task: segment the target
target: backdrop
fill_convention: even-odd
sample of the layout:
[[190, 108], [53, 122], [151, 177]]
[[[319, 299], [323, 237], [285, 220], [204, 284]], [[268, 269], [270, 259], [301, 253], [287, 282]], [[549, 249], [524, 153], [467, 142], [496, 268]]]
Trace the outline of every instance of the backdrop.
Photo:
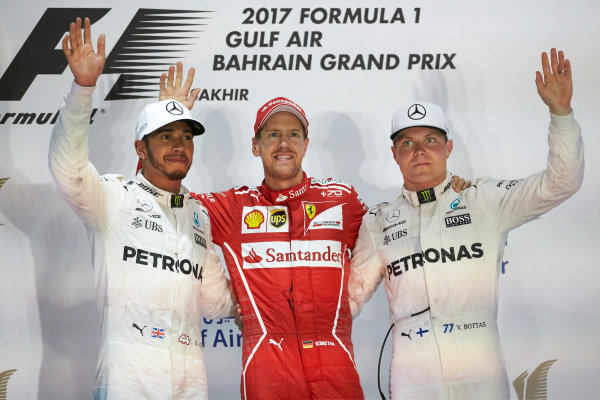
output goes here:
[[[63, 1], [28, 0], [4, 3], [0, 15], [0, 260], [0, 399], [89, 399], [94, 379], [98, 325], [89, 248], [83, 225], [58, 194], [47, 167], [48, 140], [60, 105], [73, 79], [60, 48], [69, 22], [77, 16], [90, 16], [95, 44], [100, 33], [106, 33], [108, 60], [94, 94], [89, 146], [90, 159], [101, 173], [133, 174], [136, 163], [133, 141], [134, 120], [145, 104], [157, 98], [158, 75], [178, 60], [196, 68], [195, 86], [204, 89], [192, 113], [205, 124], [208, 133], [197, 139], [193, 166], [184, 184], [196, 192], [223, 190], [238, 184], [260, 185], [263, 174], [261, 162], [250, 154], [255, 110], [270, 98], [285, 95], [304, 107], [310, 120], [310, 146], [303, 166], [310, 176], [340, 178], [352, 183], [368, 205], [395, 198], [403, 182], [390, 151], [389, 131], [392, 112], [403, 104], [415, 100], [435, 101], [446, 109], [455, 146], [449, 164], [450, 170], [465, 177], [519, 178], [545, 168], [548, 110], [537, 95], [534, 80], [541, 53], [554, 46], [564, 49], [573, 66], [574, 88], [573, 106], [588, 150], [585, 178], [581, 190], [560, 207], [509, 234], [500, 282], [499, 324], [510, 381], [525, 377], [526, 390], [511, 389], [513, 398], [526, 398], [526, 391], [540, 386], [553, 399], [597, 398], [600, 394], [600, 309], [600, 270], [597, 258], [600, 219], [595, 199], [600, 196], [599, 160], [589, 150], [598, 148], [599, 69], [600, 8], [597, 1], [517, 0], [486, 2], [472, 0], [279, 2], [237, 1]], [[205, 321], [204, 345], [211, 398], [238, 398], [241, 357], [239, 332], [231, 320]], [[353, 325], [356, 362], [367, 398], [378, 399], [377, 362], [382, 340], [389, 326], [387, 301], [381, 287]], [[391, 347], [385, 345], [381, 376], [386, 394]]]

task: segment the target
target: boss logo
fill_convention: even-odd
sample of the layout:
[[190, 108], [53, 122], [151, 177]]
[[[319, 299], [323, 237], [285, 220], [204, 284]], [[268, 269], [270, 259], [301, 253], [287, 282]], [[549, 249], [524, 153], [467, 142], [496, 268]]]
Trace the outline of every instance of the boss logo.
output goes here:
[[470, 214], [463, 214], [461, 215], [446, 217], [445, 220], [446, 227], [453, 227], [468, 224], [472, 223], [471, 222]]
[[195, 243], [205, 248], [207, 248], [207, 244], [206, 239], [199, 235], [195, 233], [194, 232]]

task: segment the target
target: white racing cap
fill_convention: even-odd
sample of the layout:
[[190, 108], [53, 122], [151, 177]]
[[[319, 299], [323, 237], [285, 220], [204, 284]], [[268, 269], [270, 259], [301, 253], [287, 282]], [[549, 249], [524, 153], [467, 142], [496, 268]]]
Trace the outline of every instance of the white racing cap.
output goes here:
[[137, 120], [135, 130], [135, 140], [142, 140], [144, 136], [174, 121], [185, 121], [190, 125], [193, 135], [200, 135], [205, 132], [205, 128], [197, 119], [193, 118], [189, 109], [181, 103], [175, 100], [169, 99], [146, 105], [140, 114]]
[[443, 134], [448, 135], [449, 131], [448, 123], [444, 113], [441, 107], [435, 104], [427, 102], [414, 102], [406, 105], [396, 110], [393, 116], [391, 126], [391, 133], [390, 137], [392, 142], [402, 130], [412, 127], [430, 127], [438, 130]]

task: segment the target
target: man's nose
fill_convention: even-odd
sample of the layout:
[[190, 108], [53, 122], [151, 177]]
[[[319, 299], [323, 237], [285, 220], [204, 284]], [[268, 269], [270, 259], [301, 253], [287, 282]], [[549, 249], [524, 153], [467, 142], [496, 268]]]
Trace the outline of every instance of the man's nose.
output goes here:
[[184, 145], [184, 141], [183, 138], [177, 138], [173, 139], [172, 145], [174, 149], [183, 149]]
[[288, 139], [285, 135], [281, 135], [279, 138], [278, 147], [289, 148], [290, 144]]
[[416, 143], [415, 146], [414, 151], [416, 155], [423, 155], [425, 152], [424, 146], [420, 143]]

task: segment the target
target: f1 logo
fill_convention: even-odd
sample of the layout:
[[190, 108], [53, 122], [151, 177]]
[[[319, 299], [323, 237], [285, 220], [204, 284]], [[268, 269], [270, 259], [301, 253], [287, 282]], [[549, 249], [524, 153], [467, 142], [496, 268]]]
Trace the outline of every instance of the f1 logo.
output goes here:
[[[147, 98], [157, 98], [149, 89], [135, 89], [134, 86], [146, 87], [157, 82], [161, 73], [170, 63], [157, 61], [157, 54], [169, 54], [169, 58], [182, 58], [185, 45], [189, 45], [191, 33], [200, 32], [196, 14], [210, 12], [194, 10], [173, 10], [139, 9], [109, 54], [105, 63], [104, 74], [120, 74], [119, 78], [104, 100]], [[108, 8], [48, 8], [43, 15], [3, 75], [0, 79], [0, 101], [17, 101], [22, 99], [38, 74], [62, 74], [68, 65], [62, 50], [54, 49], [68, 29], [69, 24], [77, 17], [89, 17], [92, 24], [104, 17], [112, 9]], [[171, 39], [167, 50], [164, 39]], [[181, 24], [180, 30], [172, 29]]]

